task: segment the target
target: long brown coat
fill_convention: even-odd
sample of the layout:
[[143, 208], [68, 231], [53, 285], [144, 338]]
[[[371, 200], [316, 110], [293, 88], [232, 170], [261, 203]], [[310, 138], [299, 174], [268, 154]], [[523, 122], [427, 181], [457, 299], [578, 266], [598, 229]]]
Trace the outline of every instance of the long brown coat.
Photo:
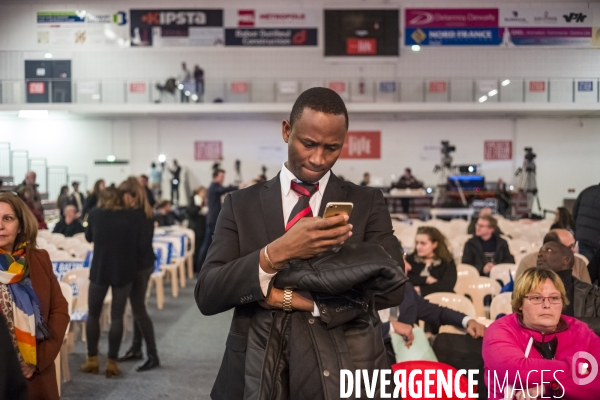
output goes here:
[[52, 265], [48, 254], [45, 250], [27, 249], [26, 256], [33, 288], [40, 301], [42, 316], [51, 333], [50, 339], [37, 343], [37, 367], [33, 377], [27, 380], [30, 400], [59, 400], [55, 366], [54, 362], [59, 353], [70, 318], [68, 314], [68, 305], [63, 295], [59, 284], [53, 272]]

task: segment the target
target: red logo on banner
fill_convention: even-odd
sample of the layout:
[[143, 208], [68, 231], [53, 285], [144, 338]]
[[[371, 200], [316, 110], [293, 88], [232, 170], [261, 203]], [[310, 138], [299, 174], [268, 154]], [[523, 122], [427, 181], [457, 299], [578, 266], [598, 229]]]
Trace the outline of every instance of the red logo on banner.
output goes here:
[[235, 94], [244, 94], [248, 93], [248, 83], [246, 82], [232, 82], [230, 86], [230, 93]]
[[222, 159], [222, 141], [196, 141], [194, 146], [195, 150], [195, 160], [203, 160], [216, 161]]
[[381, 159], [381, 131], [348, 131], [346, 137], [340, 158], [363, 159]]
[[346, 83], [343, 81], [331, 81], [333, 82], [329, 82], [328, 85], [329, 89], [330, 89], [338, 93], [342, 93], [346, 91]]
[[512, 160], [512, 141], [484, 141], [484, 160]]
[[129, 92], [132, 93], [146, 93], [146, 83], [142, 83], [130, 83], [129, 86]]
[[45, 92], [45, 82], [29, 82], [28, 85], [28, 93], [31, 94], [44, 94]]
[[429, 82], [429, 92], [432, 93], [446, 93], [447, 89], [447, 85], [446, 81], [433, 81]]
[[360, 38], [348, 38], [346, 41], [346, 54], [351, 55], [377, 55], [377, 39], [373, 38], [364, 39]]
[[544, 81], [530, 81], [529, 84], [529, 91], [532, 92], [545, 92], [546, 88], [546, 82]]
[[243, 27], [241, 26], [248, 27], [253, 27], [255, 24], [255, 11], [253, 10], [238, 10], [238, 26]]
[[304, 29], [294, 34], [292, 38], [292, 44], [295, 45], [302, 45], [306, 42], [307, 36], [307, 31]]

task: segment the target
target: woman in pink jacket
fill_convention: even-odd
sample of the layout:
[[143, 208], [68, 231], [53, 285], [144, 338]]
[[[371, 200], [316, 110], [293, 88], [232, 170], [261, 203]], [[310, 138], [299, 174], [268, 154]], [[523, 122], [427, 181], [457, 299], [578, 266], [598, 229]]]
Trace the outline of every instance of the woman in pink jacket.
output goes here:
[[[528, 270], [517, 280], [513, 294], [512, 306], [514, 313], [497, 320], [488, 328], [484, 337], [482, 353], [485, 365], [485, 381], [488, 388], [489, 399], [538, 398], [559, 398], [567, 400], [583, 400], [600, 399], [600, 375], [597, 370], [600, 359], [600, 338], [585, 324], [572, 317], [561, 315], [562, 310], [568, 303], [563, 283], [553, 271], [540, 268], [533, 268]], [[528, 393], [530, 397], [526, 397], [523, 388], [529, 388]]]

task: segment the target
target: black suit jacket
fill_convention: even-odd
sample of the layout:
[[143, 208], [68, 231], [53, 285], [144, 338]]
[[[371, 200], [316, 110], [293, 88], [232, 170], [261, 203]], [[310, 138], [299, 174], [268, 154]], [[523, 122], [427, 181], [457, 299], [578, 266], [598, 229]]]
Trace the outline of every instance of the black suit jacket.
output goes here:
[[[279, 173], [275, 178], [263, 184], [259, 184], [234, 192], [226, 198], [217, 221], [215, 233], [195, 289], [196, 302], [204, 315], [214, 315], [234, 308], [234, 316], [226, 344], [226, 349], [220, 370], [210, 396], [214, 399], [234, 400], [243, 398], [245, 359], [247, 336], [254, 310], [260, 307], [257, 302], [264, 299], [259, 280], [259, 252], [268, 244], [283, 235], [285, 230]], [[373, 242], [379, 244], [403, 267], [402, 248], [393, 233], [390, 215], [380, 190], [367, 187], [362, 187], [341, 180], [332, 173], [330, 177], [320, 206], [319, 215], [322, 215], [326, 204], [332, 201], [351, 202], [355, 205], [349, 221], [353, 226], [353, 235], [347, 242]], [[375, 304], [377, 309], [388, 308], [402, 303], [404, 287], [377, 298]], [[339, 314], [338, 318], [344, 318], [344, 314]]]
[[208, 209], [207, 219], [207, 223], [216, 223], [217, 219], [222, 208], [221, 201], [222, 196], [227, 193], [238, 189], [238, 186], [231, 186], [225, 187], [218, 183], [212, 182], [207, 191]]
[[407, 282], [403, 302], [400, 304], [399, 311], [398, 321], [411, 325], [416, 324], [420, 319], [435, 326], [446, 325], [451, 325], [462, 328], [462, 321], [466, 315], [448, 308], [431, 303], [416, 292], [411, 283]]

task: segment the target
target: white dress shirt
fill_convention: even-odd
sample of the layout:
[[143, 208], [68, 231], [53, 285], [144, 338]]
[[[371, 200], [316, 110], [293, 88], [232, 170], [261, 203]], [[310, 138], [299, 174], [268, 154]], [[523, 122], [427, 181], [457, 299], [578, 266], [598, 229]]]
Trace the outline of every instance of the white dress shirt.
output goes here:
[[[300, 196], [291, 189], [291, 181], [301, 182], [286, 166], [284, 162], [279, 176], [281, 188], [281, 193], [284, 225], [287, 224], [290, 215]], [[318, 190], [311, 197], [309, 203], [313, 212], [313, 216], [318, 216], [321, 203], [331, 172], [329, 170], [318, 182]], [[267, 297], [268, 288], [271, 280], [277, 273], [270, 274], [265, 272], [259, 265], [259, 280], [263, 294]], [[319, 316], [318, 310], [315, 303], [313, 315]]]

